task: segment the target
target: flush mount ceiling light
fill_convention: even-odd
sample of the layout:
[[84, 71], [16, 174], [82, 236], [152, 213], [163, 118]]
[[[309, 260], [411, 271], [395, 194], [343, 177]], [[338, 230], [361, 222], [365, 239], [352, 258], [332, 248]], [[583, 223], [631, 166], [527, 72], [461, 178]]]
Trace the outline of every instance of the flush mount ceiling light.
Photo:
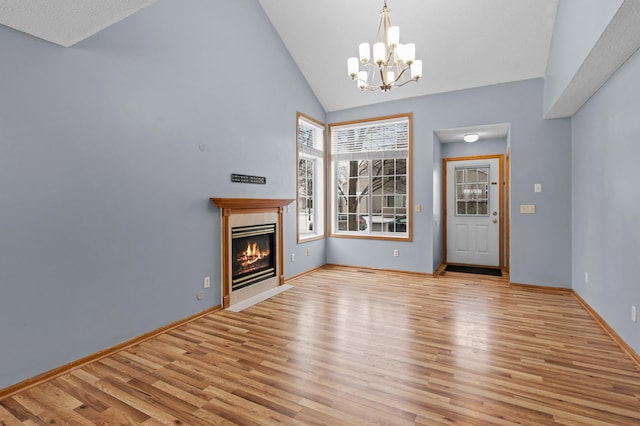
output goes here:
[[[399, 44], [399, 27], [391, 25], [390, 12], [385, 0], [383, 8], [380, 12], [380, 21], [373, 49], [373, 61], [371, 61], [371, 53], [369, 43], [360, 43], [359, 48], [359, 58], [355, 57], [348, 58], [348, 72], [351, 79], [357, 82], [357, 86], [363, 91], [375, 91], [380, 90], [385, 92], [390, 91], [392, 87], [400, 87], [412, 81], [417, 81], [422, 75], [422, 60], [415, 60], [415, 43]], [[364, 66], [364, 70], [360, 71], [360, 64]]]
[[464, 141], [470, 143], [477, 142], [475, 141], [479, 140], [479, 135], [474, 133], [475, 134], [465, 134], [463, 138]]

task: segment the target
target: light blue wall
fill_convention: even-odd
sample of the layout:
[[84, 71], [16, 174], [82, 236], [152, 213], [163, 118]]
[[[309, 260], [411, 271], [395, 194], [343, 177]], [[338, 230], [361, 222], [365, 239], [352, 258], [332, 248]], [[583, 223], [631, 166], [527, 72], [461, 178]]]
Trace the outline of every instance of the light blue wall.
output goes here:
[[[437, 255], [433, 253], [438, 232], [434, 222], [433, 204], [434, 194], [434, 164], [438, 155], [434, 147], [434, 130], [511, 122], [512, 209], [521, 204], [537, 204], [537, 213], [533, 215], [512, 214], [511, 275], [512, 282], [569, 288], [571, 281], [571, 176], [570, 172], [571, 128], [569, 119], [547, 120], [542, 119], [543, 79], [536, 79], [396, 101], [365, 107], [329, 113], [326, 121], [330, 123], [409, 112], [413, 112], [413, 203], [423, 205], [422, 213], [414, 213], [413, 241], [404, 243], [336, 238], [330, 238], [327, 243], [327, 259], [329, 263], [388, 269], [399, 269], [432, 274]], [[544, 193], [533, 194], [534, 183], [543, 183]], [[394, 259], [393, 252], [396, 247], [400, 250], [400, 256]]]
[[[226, 2], [222, 14], [216, 1], [198, 0], [183, 2], [162, 0], [67, 50], [0, 25], [0, 313], [0, 389], [206, 309], [220, 304], [220, 214], [208, 197], [295, 198], [295, 147], [296, 111], [324, 120], [322, 109], [255, 0]], [[287, 277], [325, 263], [324, 240], [299, 246], [295, 244], [295, 204], [285, 216], [285, 252], [298, 254], [296, 264], [284, 263]], [[231, 184], [230, 172], [267, 176], [267, 185]], [[269, 64], [248, 76], [229, 64], [246, 64], [249, 57], [254, 64]], [[212, 285], [201, 302], [194, 298], [206, 275], [212, 276]], [[313, 257], [304, 256], [305, 247], [313, 247]]]
[[467, 143], [462, 141], [458, 142], [451, 142], [442, 144], [442, 154], [443, 158], [453, 158], [469, 156], [479, 156], [496, 154], [499, 155], [505, 155], [507, 148], [507, 142], [506, 138], [499, 138], [495, 139], [491, 139], [481, 140], [475, 143]]
[[[640, 354], [640, 323], [631, 322], [631, 305], [635, 305], [640, 311], [640, 281], [637, 268], [640, 257], [640, 202], [637, 182], [640, 182], [640, 121], [640, 53], [636, 53], [574, 116], [572, 122], [573, 144], [572, 166], [573, 190], [572, 236], [573, 246], [573, 288], [636, 352]], [[585, 271], [590, 277], [585, 283]]]
[[605, 29], [623, 2], [623, 0], [561, 0], [559, 3], [545, 76], [546, 81], [545, 89], [544, 112], [548, 112], [566, 88]]

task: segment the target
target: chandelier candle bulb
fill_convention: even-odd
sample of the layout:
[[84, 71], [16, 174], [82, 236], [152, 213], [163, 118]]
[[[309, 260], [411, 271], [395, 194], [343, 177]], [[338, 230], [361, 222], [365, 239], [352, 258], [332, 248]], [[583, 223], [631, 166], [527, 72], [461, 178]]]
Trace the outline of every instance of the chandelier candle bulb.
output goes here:
[[396, 48], [396, 52], [397, 60], [400, 62], [406, 62], [405, 48], [403, 44], [398, 44]]
[[359, 46], [359, 55], [360, 61], [364, 64], [368, 63], [370, 59], [370, 48], [369, 43], [361, 43]]
[[422, 77], [422, 61], [420, 60], [415, 60], [411, 65], [411, 77], [417, 80]]
[[367, 86], [367, 80], [368, 76], [366, 71], [361, 71], [359, 72], [358, 73], [358, 78], [357, 82], [358, 86], [361, 90], [365, 90]]
[[386, 51], [384, 43], [380, 42], [378, 42], [373, 45], [373, 50], [374, 62], [379, 65], [380, 65], [384, 62], [386, 54]]
[[413, 43], [409, 43], [404, 45], [405, 55], [405, 62], [409, 65], [411, 65], [415, 60], [415, 44]]
[[389, 47], [394, 48], [399, 44], [399, 27], [397, 26], [392, 26], [388, 28], [387, 38], [387, 42]]
[[354, 57], [352, 57], [348, 59], [348, 72], [352, 79], [355, 79], [358, 74], [359, 70], [359, 65], [358, 58]]

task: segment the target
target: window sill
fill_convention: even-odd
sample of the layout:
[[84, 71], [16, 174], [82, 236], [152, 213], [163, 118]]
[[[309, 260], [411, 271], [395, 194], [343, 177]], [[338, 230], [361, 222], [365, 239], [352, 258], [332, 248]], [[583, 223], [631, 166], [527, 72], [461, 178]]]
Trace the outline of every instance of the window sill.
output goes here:
[[380, 233], [370, 234], [355, 232], [341, 232], [337, 233], [331, 233], [328, 237], [335, 238], [349, 238], [353, 239], [374, 240], [399, 241], [408, 242], [412, 241], [411, 235], [407, 234], [402, 234]]
[[313, 241], [324, 239], [326, 238], [326, 234], [317, 234], [313, 233], [315, 234], [304, 234], [303, 236], [299, 235], [298, 234], [298, 238], [297, 243], [300, 244], [308, 242]]

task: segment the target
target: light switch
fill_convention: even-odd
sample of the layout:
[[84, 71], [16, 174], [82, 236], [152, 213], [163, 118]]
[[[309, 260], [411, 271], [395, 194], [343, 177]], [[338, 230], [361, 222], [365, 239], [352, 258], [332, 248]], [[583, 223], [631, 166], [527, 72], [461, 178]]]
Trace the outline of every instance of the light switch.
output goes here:
[[535, 205], [520, 205], [520, 213], [523, 214], [535, 214]]
[[421, 212], [421, 206], [420, 204], [416, 204], [415, 207], [415, 211], [417, 212]]
[[534, 192], [538, 193], [542, 192], [542, 184], [538, 183], [534, 185]]

